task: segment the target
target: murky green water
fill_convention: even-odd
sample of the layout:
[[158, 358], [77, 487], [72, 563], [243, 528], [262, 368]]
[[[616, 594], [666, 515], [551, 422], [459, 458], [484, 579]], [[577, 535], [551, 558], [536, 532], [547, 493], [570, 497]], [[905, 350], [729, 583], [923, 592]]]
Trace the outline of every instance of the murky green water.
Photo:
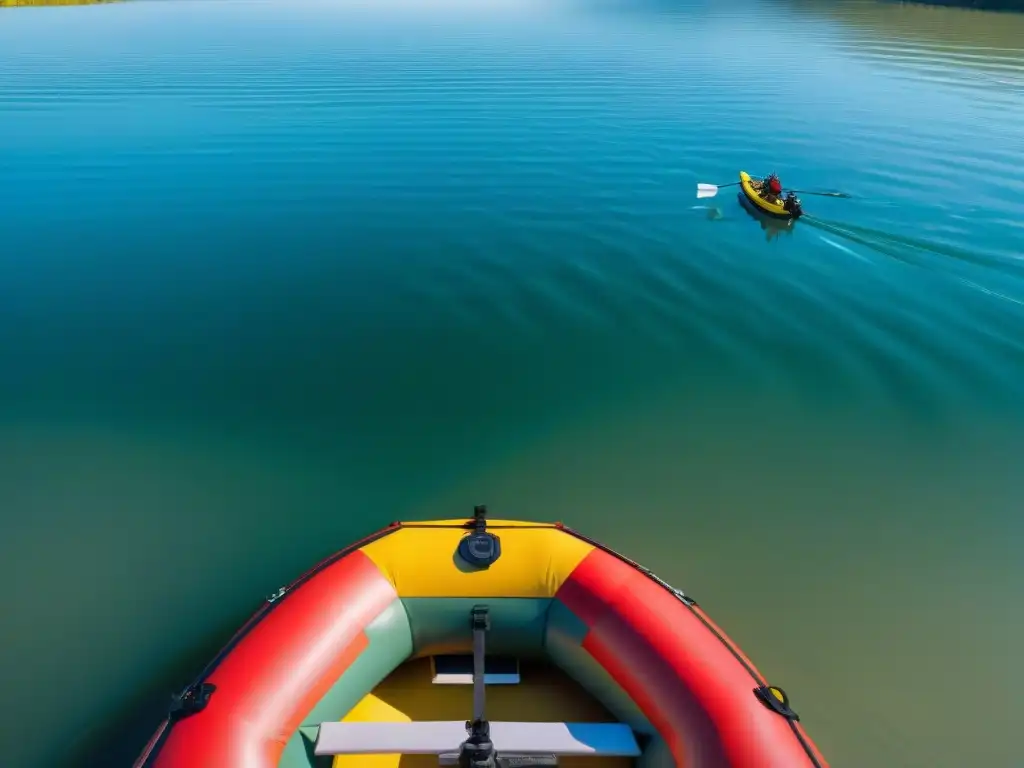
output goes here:
[[[5, 766], [128, 766], [176, 691], [264, 596], [330, 551], [395, 518], [463, 515], [481, 501], [503, 516], [564, 520], [641, 560], [700, 600], [792, 701], [834, 766], [1010, 766], [1018, 759], [1024, 637], [1020, 450], [1024, 442], [1024, 174], [1024, 21], [1020, 17], [860, 2], [439, 3], [211, 0], [0, 11], [0, 570], [7, 589], [0, 672], [9, 705], [0, 730]], [[779, 172], [787, 186], [846, 190], [852, 199], [803, 198], [810, 216], [785, 232], [744, 212], [731, 189], [698, 202], [696, 182], [731, 182], [739, 169]]]

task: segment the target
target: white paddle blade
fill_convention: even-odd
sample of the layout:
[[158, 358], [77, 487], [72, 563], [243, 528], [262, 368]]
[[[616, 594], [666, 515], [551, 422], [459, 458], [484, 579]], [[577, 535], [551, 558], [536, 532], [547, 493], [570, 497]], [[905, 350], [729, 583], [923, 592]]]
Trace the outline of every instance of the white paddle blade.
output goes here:
[[717, 195], [718, 187], [710, 184], [698, 184], [697, 195], [698, 199], [713, 197]]

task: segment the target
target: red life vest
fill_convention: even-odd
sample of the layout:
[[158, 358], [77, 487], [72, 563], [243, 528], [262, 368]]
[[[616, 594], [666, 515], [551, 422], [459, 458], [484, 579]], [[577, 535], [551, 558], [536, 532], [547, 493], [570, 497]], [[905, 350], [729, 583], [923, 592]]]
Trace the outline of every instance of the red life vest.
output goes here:
[[772, 194], [777, 195], [781, 194], [782, 189], [780, 181], [776, 178], [771, 178], [769, 181], [769, 190]]

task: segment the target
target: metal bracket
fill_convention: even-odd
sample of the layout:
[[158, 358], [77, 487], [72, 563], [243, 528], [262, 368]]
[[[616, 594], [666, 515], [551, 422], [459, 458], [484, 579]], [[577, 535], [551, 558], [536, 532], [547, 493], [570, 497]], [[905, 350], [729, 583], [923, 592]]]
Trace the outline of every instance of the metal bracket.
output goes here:
[[281, 587], [274, 593], [266, 598], [266, 602], [273, 603], [281, 599], [288, 591], [287, 587]]

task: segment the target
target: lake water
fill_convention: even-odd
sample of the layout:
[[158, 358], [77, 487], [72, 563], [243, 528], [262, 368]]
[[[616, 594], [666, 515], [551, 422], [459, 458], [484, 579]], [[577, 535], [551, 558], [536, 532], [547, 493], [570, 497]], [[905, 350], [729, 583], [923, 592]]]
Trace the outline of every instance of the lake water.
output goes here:
[[[792, 702], [834, 766], [1007, 766], [1020, 764], [1024, 679], [1024, 517], [1024, 218], [1024, 17], [867, 2], [527, 0], [407, 2], [208, 0], [0, 10], [0, 576], [5, 587], [0, 672], [6, 702], [0, 746], [5, 766], [128, 766], [177, 691], [263, 598], [321, 557], [394, 518], [467, 515], [477, 502], [504, 516], [563, 520], [642, 561], [700, 600]], [[739, 171], [778, 171], [788, 187], [843, 190], [851, 199], [803, 196], [808, 216], [786, 231], [747, 214], [731, 188], [697, 201], [696, 183], [731, 183]]]

